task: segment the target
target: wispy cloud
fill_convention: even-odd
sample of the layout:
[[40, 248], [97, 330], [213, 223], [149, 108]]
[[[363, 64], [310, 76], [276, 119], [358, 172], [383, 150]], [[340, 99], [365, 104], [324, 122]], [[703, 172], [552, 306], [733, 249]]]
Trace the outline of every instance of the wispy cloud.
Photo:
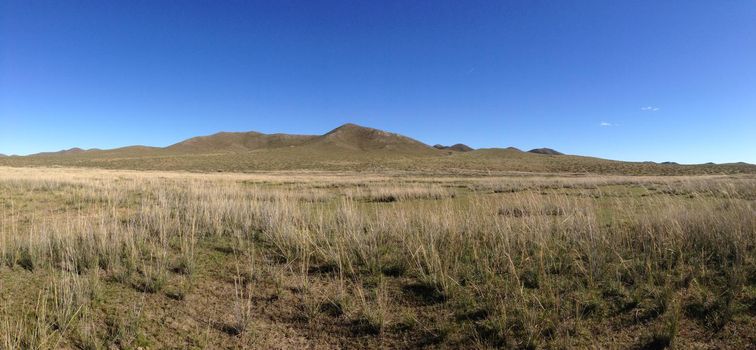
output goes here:
[[641, 107], [642, 112], [643, 111], [647, 111], [654, 112], [659, 110], [659, 108], [654, 106], [644, 106], [646, 107]]
[[603, 122], [600, 122], [599, 126], [604, 127], [610, 127], [614, 125], [612, 123], [601, 121]]

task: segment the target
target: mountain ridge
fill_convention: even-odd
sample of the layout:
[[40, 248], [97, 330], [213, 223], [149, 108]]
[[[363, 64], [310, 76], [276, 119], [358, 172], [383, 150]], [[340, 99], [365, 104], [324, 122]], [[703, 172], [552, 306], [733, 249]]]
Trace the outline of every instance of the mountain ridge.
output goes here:
[[444, 173], [488, 173], [498, 171], [636, 174], [701, 174], [756, 173], [756, 165], [742, 163], [683, 165], [660, 164], [649, 162], [626, 162], [590, 157], [563, 154], [547, 147], [526, 152], [514, 147], [473, 149], [463, 144], [435, 147], [403, 135], [378, 129], [347, 123], [320, 135], [266, 134], [255, 131], [239, 132], [223, 132], [189, 138], [164, 147], [157, 147], [137, 145], [103, 150], [74, 148], [53, 152], [44, 152], [26, 156], [1, 156], [0, 165], [19, 166], [67, 166], [130, 169], [208, 171], [328, 170], [375, 170], [428, 171]]
[[535, 149], [532, 149], [528, 151], [528, 152], [536, 154], [549, 155], [564, 155], [564, 153], [562, 153], [550, 148], [539, 148]]
[[308, 135], [272, 134], [265, 134], [254, 131], [246, 132], [220, 132], [210, 135], [193, 137], [166, 147], [164, 149], [172, 151], [196, 153], [226, 151], [235, 151], [240, 152], [268, 148], [284, 147], [301, 144], [314, 136]]
[[461, 143], [460, 143], [455, 144], [450, 146], [446, 146], [439, 144], [434, 145], [433, 147], [437, 149], [461, 152], [467, 152], [475, 150], [473, 148]]
[[200, 154], [208, 154], [228, 152], [246, 152], [260, 150], [297, 147], [309, 147], [331, 149], [340, 149], [359, 152], [393, 152], [406, 155], [418, 154], [425, 155], [433, 155], [438, 154], [434, 148], [422, 142], [400, 134], [350, 123], [346, 123], [321, 135], [308, 135], [279, 133], [267, 134], [255, 131], [235, 132], [222, 131], [209, 135], [192, 137], [164, 147], [138, 146], [129, 146], [112, 149], [83, 149], [76, 147], [69, 149], [51, 152], [39, 152], [25, 157], [32, 157], [108, 153], [119, 151], [149, 151], [166, 152], [166, 155], [179, 153]]
[[406, 136], [373, 128], [361, 126], [351, 123], [346, 123], [322, 135], [318, 136], [307, 142], [310, 147], [337, 148], [354, 151], [387, 151], [405, 155], [410, 154], [416, 154], [420, 155], [429, 154], [437, 154], [435, 149], [428, 145]]

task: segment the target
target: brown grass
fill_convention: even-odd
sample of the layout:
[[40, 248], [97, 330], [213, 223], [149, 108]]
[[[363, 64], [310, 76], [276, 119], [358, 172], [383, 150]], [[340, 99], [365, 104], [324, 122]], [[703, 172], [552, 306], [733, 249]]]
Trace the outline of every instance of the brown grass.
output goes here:
[[364, 348], [461, 347], [489, 348], [675, 347], [745, 348], [754, 342], [756, 287], [756, 214], [756, 178], [749, 176], [666, 177], [590, 176], [433, 177], [383, 173], [367, 174], [312, 172], [244, 174], [201, 174], [71, 169], [0, 168], [0, 348], [127, 348], [142, 347]]

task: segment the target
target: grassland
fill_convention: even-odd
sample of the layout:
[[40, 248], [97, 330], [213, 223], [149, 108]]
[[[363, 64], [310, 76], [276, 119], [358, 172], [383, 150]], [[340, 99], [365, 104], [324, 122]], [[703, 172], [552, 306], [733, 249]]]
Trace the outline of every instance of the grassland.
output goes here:
[[753, 348], [756, 338], [756, 176], [750, 174], [691, 176], [539, 175], [425, 175], [409, 172], [341, 172], [307, 171], [230, 174], [54, 168], [0, 168], [0, 348], [375, 348], [703, 348]]
[[214, 172], [243, 172], [282, 171], [383, 172], [387, 171], [431, 174], [484, 175], [505, 175], [512, 172], [563, 173], [586, 173], [604, 175], [697, 175], [756, 174], [756, 165], [742, 163], [682, 165], [636, 162], [625, 162], [588, 157], [565, 155], [555, 156], [531, 153], [508, 149], [482, 149], [469, 152], [440, 153], [433, 155], [400, 155], [379, 150], [371, 151], [356, 151], [341, 149], [326, 150], [301, 147], [237, 152], [175, 153], [144, 151], [109, 153], [103, 153], [15, 157], [0, 158], [0, 166], [23, 167], [78, 167], [129, 170]]

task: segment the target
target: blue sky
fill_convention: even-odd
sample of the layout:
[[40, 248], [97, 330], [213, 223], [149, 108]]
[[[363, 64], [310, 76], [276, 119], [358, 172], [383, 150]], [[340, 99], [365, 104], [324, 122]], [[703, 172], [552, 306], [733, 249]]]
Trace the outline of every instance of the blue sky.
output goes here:
[[0, 0], [0, 154], [26, 154], [74, 147], [109, 148], [137, 144], [165, 146], [190, 137], [224, 130], [321, 134], [347, 121], [409, 135], [429, 144], [462, 142], [475, 147], [550, 147], [568, 153], [624, 160], [678, 161], [686, 163], [746, 161], [756, 163], [756, 1], [348, 1], [48, 1]]

